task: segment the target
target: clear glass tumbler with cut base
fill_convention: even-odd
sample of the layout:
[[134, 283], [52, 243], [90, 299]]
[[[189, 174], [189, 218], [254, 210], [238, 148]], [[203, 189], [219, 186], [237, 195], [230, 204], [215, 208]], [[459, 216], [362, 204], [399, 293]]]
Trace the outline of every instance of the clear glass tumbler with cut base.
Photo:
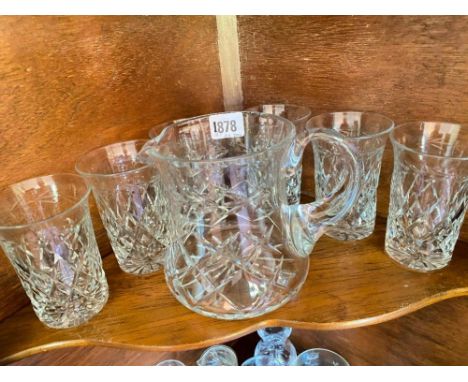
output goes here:
[[165, 205], [163, 196], [160, 189], [158, 172], [154, 168], [138, 162], [137, 155], [147, 140], [133, 140], [113, 144], [92, 150], [79, 158], [76, 164], [77, 172], [82, 175], [91, 187], [97, 203], [98, 209], [120, 267], [124, 272], [140, 275], [152, 273], [160, 269], [163, 263], [165, 250], [169, 239], [166, 233]]
[[[353, 207], [344, 218], [328, 231], [327, 235], [339, 240], [359, 240], [367, 237], [372, 234], [375, 226], [377, 198], [377, 189], [379, 181], [382, 159], [388, 136], [394, 126], [393, 121], [381, 114], [353, 111], [347, 112], [336, 112], [322, 114], [311, 118], [306, 125], [306, 129], [325, 128], [332, 129], [340, 134], [349, 145], [353, 146], [357, 154], [362, 171], [360, 191]], [[345, 175], [341, 161], [335, 148], [323, 141], [313, 142], [315, 171], [315, 186], [316, 198], [325, 197], [336, 189], [341, 187], [342, 180]]]
[[0, 244], [15, 270], [31, 302], [35, 313], [44, 324], [52, 328], [67, 328], [77, 326], [89, 320], [103, 308], [108, 298], [108, 287], [93, 229], [92, 223], [88, 206], [89, 188], [81, 177], [71, 174], [58, 174], [30, 179], [9, 186], [0, 192]]
[[468, 127], [453, 123], [441, 122], [414, 122], [398, 126], [391, 135], [394, 152], [394, 167], [391, 186], [390, 203], [386, 234], [385, 249], [388, 255], [398, 263], [412, 270], [424, 272], [441, 269], [449, 263], [462, 226], [468, 203]]

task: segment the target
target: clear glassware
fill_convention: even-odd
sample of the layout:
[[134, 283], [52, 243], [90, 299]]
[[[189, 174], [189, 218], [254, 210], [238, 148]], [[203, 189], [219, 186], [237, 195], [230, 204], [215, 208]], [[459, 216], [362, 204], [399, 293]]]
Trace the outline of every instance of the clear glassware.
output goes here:
[[411, 122], [399, 126], [390, 134], [394, 150], [394, 167], [391, 186], [390, 203], [386, 234], [385, 249], [388, 255], [398, 263], [412, 270], [424, 272], [441, 269], [449, 263], [462, 226], [468, 203], [468, 127], [457, 124], [444, 122]]
[[209, 348], [205, 350], [197, 361], [197, 366], [238, 366], [238, 362], [236, 354], [233, 349], [225, 345], [216, 345]]
[[120, 267], [124, 272], [140, 275], [152, 273], [160, 269], [163, 263], [167, 240], [164, 212], [165, 207], [161, 194], [159, 183], [159, 177], [154, 167], [145, 165], [137, 161], [137, 154], [147, 140], [133, 140], [113, 144], [95, 149], [81, 156], [76, 163], [76, 169], [79, 174], [84, 177], [91, 187], [97, 203], [98, 209]]
[[292, 328], [288, 327], [267, 327], [269, 328], [265, 328], [257, 330], [257, 334], [261, 337], [260, 338], [264, 340], [268, 338], [269, 336], [274, 335], [280, 336], [285, 339], [289, 338], [292, 332]]
[[[297, 134], [303, 132], [307, 121], [310, 117], [312, 113], [308, 107], [291, 104], [286, 104], [279, 103], [275, 104], [268, 104], [251, 107], [245, 110], [271, 114], [280, 116], [291, 121], [295, 125]], [[287, 185], [287, 196], [289, 204], [297, 204], [300, 202], [301, 192], [302, 164], [299, 164], [296, 168], [292, 169]]]
[[[255, 112], [236, 112], [207, 115], [186, 120], [169, 126], [156, 138], [146, 144], [141, 153], [142, 160], [158, 168], [162, 178], [163, 189], [171, 207], [170, 224], [174, 240], [169, 248], [164, 269], [167, 283], [176, 298], [186, 307], [203, 315], [224, 319], [241, 319], [257, 316], [278, 308], [298, 293], [308, 274], [308, 256], [319, 237], [351, 208], [359, 189], [359, 167], [355, 156], [350, 148], [338, 134], [328, 129], [311, 131], [301, 137], [296, 137], [294, 125], [290, 121], [274, 115]], [[327, 195], [327, 199], [304, 205], [288, 205], [286, 187], [291, 168], [295, 168], [300, 161], [304, 147], [317, 138], [332, 143], [344, 162], [348, 176], [336, 194]], [[230, 136], [234, 129], [237, 136]], [[223, 132], [214, 129], [221, 126]]]
[[93, 229], [88, 206], [89, 189], [83, 179], [76, 175], [68, 174], [60, 174], [34, 178], [11, 185], [0, 191], [0, 244], [15, 270], [32, 304], [35, 314], [44, 324], [52, 328], [67, 328], [77, 326], [87, 321], [101, 310], [108, 300], [108, 287]]
[[268, 356], [263, 355], [259, 355], [250, 358], [244, 361], [241, 365], [242, 366], [282, 366], [277, 360]]
[[181, 122], [182, 121], [186, 119], [184, 118], [180, 119], [176, 119], [171, 121], [167, 121], [154, 126], [148, 131], [149, 138], [153, 139], [154, 138], [155, 138], [167, 127], [175, 123]]
[[254, 354], [255, 356], [262, 355], [267, 356], [275, 360], [279, 365], [284, 366], [295, 365], [297, 358], [297, 352], [294, 346], [288, 337], [284, 337], [284, 332], [279, 334], [271, 334], [266, 336], [259, 341], [256, 346]]
[[340, 355], [332, 351], [327, 349], [316, 348], [314, 349], [310, 349], [303, 352], [299, 355], [297, 359], [296, 366], [350, 366], [347, 360]]
[[170, 359], [162, 361], [155, 365], [156, 366], [186, 366], [184, 363], [178, 360], [173, 359]]
[[[350, 111], [344, 112], [325, 113], [311, 118], [306, 125], [306, 129], [325, 128], [333, 129], [342, 135], [348, 144], [352, 145], [358, 154], [359, 161], [362, 168], [361, 187], [357, 201], [344, 219], [339, 222], [327, 232], [327, 236], [340, 240], [358, 240], [368, 237], [374, 231], [375, 225], [377, 197], [377, 189], [379, 181], [382, 159], [385, 147], [389, 134], [394, 127], [393, 121], [383, 115], [365, 112]], [[339, 159], [334, 148], [325, 142], [314, 142], [315, 184], [316, 197], [325, 197], [336, 187], [340, 187], [341, 178], [339, 174], [343, 173], [342, 163]]]

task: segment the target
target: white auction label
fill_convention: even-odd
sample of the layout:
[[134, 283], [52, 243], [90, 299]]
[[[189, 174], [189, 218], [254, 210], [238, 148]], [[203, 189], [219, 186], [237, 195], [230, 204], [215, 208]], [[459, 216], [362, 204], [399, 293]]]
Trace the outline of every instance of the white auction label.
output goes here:
[[231, 138], [242, 137], [245, 135], [243, 115], [241, 112], [235, 112], [231, 113], [217, 114], [209, 116], [210, 131], [212, 139], [217, 140], [227, 138]]

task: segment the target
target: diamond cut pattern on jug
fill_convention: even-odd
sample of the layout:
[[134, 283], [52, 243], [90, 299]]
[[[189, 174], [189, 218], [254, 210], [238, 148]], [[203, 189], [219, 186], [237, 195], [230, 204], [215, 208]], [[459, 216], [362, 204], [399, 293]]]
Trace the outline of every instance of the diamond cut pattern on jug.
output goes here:
[[[253, 316], [275, 308], [274, 302], [281, 303], [299, 283], [296, 269], [298, 260], [289, 258], [283, 253], [282, 232], [275, 220], [274, 215], [277, 208], [273, 185], [276, 178], [270, 169], [275, 166], [270, 162], [256, 161], [258, 162], [238, 165], [220, 165], [213, 169], [208, 167], [195, 170], [184, 184], [191, 184], [184, 195], [182, 211], [187, 211], [179, 217], [183, 227], [180, 239], [172, 249], [167, 259], [166, 274], [171, 288], [183, 304], [203, 314], [224, 318], [231, 318]], [[202, 183], [206, 176], [210, 178], [210, 183]]]

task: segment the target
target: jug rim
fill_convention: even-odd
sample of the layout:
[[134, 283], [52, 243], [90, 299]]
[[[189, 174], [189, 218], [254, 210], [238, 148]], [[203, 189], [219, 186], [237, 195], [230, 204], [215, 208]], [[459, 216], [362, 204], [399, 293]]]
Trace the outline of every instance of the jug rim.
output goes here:
[[443, 160], [464, 161], [468, 161], [468, 153], [461, 156], [446, 156], [434, 154], [430, 154], [424, 153], [409, 146], [403, 143], [399, 142], [395, 136], [395, 133], [401, 131], [401, 129], [407, 127], [420, 125], [424, 123], [437, 124], [457, 125], [463, 128], [468, 129], [468, 127], [461, 123], [448, 121], [424, 120], [415, 120], [402, 123], [396, 126], [394, 130], [391, 132], [390, 137], [392, 144], [404, 150], [423, 157], [428, 158]]
[[259, 116], [266, 116], [281, 121], [285, 125], [291, 127], [286, 136], [282, 138], [279, 142], [273, 144], [267, 148], [251, 153], [232, 156], [224, 158], [204, 159], [187, 159], [178, 157], [171, 155], [164, 155], [160, 153], [160, 151], [155, 150], [155, 152], [150, 155], [162, 160], [170, 162], [208, 164], [214, 163], [229, 162], [254, 158], [269, 151], [280, 147], [289, 141], [292, 141], [296, 135], [296, 128], [293, 122], [283, 117], [267, 113], [252, 111], [240, 110], [242, 111], [232, 111], [206, 114], [198, 116], [183, 119], [177, 122], [170, 123], [163, 129], [159, 135], [154, 138], [147, 141], [141, 150], [140, 153], [144, 152], [146, 146], [155, 143], [159, 144], [161, 140], [167, 132], [175, 126], [177, 127], [180, 124], [202, 119], [210, 118], [209, 116], [235, 113], [239, 113]]
[[358, 136], [357, 137], [345, 136], [338, 131], [337, 132], [344, 137], [345, 140], [353, 141], [354, 142], [368, 140], [377, 138], [387, 134], [390, 134], [396, 127], [395, 121], [390, 118], [384, 114], [376, 112], [370, 111], [348, 110], [337, 111], [325, 112], [314, 115], [307, 120], [306, 125], [306, 129], [315, 128], [317, 127], [309, 127], [308, 125], [311, 120], [318, 117], [326, 115], [340, 114], [349, 113], [358, 113], [362, 115], [371, 115], [380, 117], [385, 120], [387, 120], [390, 124], [390, 126], [381, 131], [374, 134]]
[[56, 174], [51, 174], [28, 178], [8, 185], [0, 189], [0, 197], [10, 189], [41, 179], [45, 179], [49, 178], [55, 181], [58, 178], [71, 178], [77, 181], [82, 182], [85, 187], [84, 193], [70, 206], [64, 210], [51, 215], [45, 218], [32, 221], [27, 223], [7, 225], [0, 223], [0, 229], [1, 231], [22, 229], [51, 221], [57, 218], [65, 215], [87, 201], [91, 192], [91, 188], [83, 178], [79, 175], [71, 173], [54, 173]]

